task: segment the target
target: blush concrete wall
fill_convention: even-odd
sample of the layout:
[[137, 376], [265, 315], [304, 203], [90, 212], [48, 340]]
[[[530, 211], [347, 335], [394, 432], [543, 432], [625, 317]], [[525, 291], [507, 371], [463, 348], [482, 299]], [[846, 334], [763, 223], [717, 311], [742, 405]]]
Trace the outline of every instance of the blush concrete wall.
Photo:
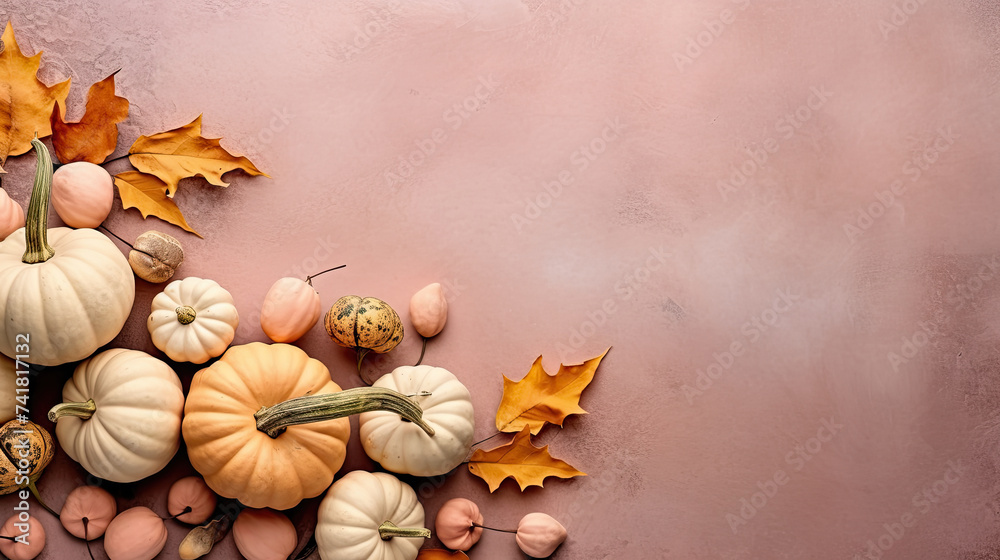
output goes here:
[[[345, 293], [381, 297], [405, 314], [410, 294], [432, 281], [446, 283], [452, 307], [448, 327], [429, 346], [425, 361], [455, 371], [474, 393], [478, 437], [490, 436], [504, 376], [520, 378], [540, 353], [547, 369], [588, 358], [614, 346], [581, 403], [589, 412], [538, 438], [590, 476], [520, 492], [509, 480], [494, 494], [464, 470], [444, 480], [415, 481], [431, 521], [442, 502], [459, 495], [477, 500], [491, 525], [512, 528], [526, 512], [544, 511], [563, 521], [571, 535], [555, 559], [676, 558], [688, 559], [829, 558], [986, 559], [1000, 548], [999, 420], [1000, 240], [998, 233], [1000, 9], [988, 1], [849, 0], [841, 2], [522, 0], [353, 1], [331, 2], [0, 0], [26, 53], [45, 50], [41, 75], [49, 83], [72, 76], [69, 117], [80, 116], [87, 86], [118, 69], [118, 91], [133, 103], [118, 146], [122, 154], [137, 136], [181, 126], [203, 113], [205, 133], [256, 162], [272, 180], [231, 173], [227, 190], [186, 179], [175, 199], [203, 240], [117, 205], [106, 225], [126, 239], [153, 228], [178, 236], [188, 252], [179, 276], [211, 277], [233, 292], [243, 319], [237, 343], [264, 339], [256, 317], [271, 282], [346, 263], [348, 268], [315, 280], [326, 308]], [[162, 475], [130, 487], [115, 487], [121, 508], [143, 503], [164, 514], [166, 485], [191, 471], [181, 454]], [[318, 326], [299, 343], [345, 386], [359, 386], [350, 352], [337, 348]], [[143, 323], [157, 287], [140, 282], [134, 313], [114, 344], [154, 352]], [[87, 475], [61, 453], [39, 486], [54, 506]], [[83, 558], [83, 548], [39, 510], [51, 541], [42, 558]], [[511, 536], [491, 532], [471, 553], [477, 559], [520, 558]], [[41, 422], [70, 369], [39, 378], [31, 406]], [[4, 188], [26, 205], [33, 160], [11, 159]], [[395, 352], [367, 364], [373, 374], [415, 361], [420, 342], [411, 333]], [[346, 469], [374, 467], [353, 439]], [[165, 558], [173, 558], [186, 528], [172, 522]], [[313, 500], [292, 512], [304, 527], [316, 506]], [[211, 557], [238, 558], [230, 538]], [[178, 366], [185, 383], [198, 368]]]

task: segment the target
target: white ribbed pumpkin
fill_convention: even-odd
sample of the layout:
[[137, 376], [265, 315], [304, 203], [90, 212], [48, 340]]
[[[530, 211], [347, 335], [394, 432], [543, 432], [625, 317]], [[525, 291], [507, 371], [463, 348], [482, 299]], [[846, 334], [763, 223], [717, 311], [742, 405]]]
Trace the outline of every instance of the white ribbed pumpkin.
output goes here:
[[423, 411], [423, 420], [435, 430], [432, 437], [415, 424], [400, 421], [399, 415], [384, 411], [366, 412], [359, 416], [361, 442], [367, 455], [390, 471], [418, 476], [434, 476], [446, 474], [463, 462], [470, 451], [474, 432], [474, 412], [469, 391], [453, 374], [444, 368], [422, 365], [399, 367], [377, 380], [372, 386], [393, 390], [411, 397]]
[[351, 471], [331, 486], [319, 507], [315, 536], [320, 556], [324, 560], [415, 560], [424, 539], [431, 536], [430, 531], [424, 528], [424, 511], [413, 489], [390, 474]]
[[0, 353], [14, 358], [17, 334], [30, 335], [30, 357], [24, 361], [39, 365], [52, 366], [84, 359], [118, 335], [130, 314], [135, 294], [134, 278], [125, 256], [107, 237], [92, 229], [47, 228], [48, 203], [51, 186], [52, 164], [44, 145], [35, 139], [33, 143], [38, 157], [34, 188], [28, 211], [27, 226], [14, 232], [0, 244]]
[[173, 281], [153, 299], [147, 325], [154, 345], [172, 360], [200, 364], [223, 354], [234, 338], [239, 322], [239, 317], [231, 294], [213, 280], [189, 277], [182, 280]]
[[166, 466], [179, 448], [184, 397], [179, 377], [166, 363], [141, 351], [116, 348], [105, 351], [79, 364], [63, 389], [63, 403], [50, 409], [49, 420], [57, 422], [56, 436], [64, 451], [94, 476], [114, 482], [126, 483], [138, 481], [154, 474]]

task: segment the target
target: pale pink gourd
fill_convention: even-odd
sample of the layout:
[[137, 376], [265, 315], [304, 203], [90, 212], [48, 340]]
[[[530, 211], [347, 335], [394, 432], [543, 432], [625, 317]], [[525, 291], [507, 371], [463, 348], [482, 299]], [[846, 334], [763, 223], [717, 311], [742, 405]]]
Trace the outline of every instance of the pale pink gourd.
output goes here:
[[247, 560], [285, 560], [295, 549], [297, 542], [297, 534], [294, 526], [285, 514], [269, 509], [247, 509], [242, 510], [233, 525], [233, 536], [239, 551]]
[[310, 284], [297, 278], [286, 277], [278, 280], [271, 286], [264, 299], [260, 319], [261, 326], [266, 335], [275, 342], [288, 343], [297, 340], [308, 332], [317, 322], [322, 312], [320, 296]]
[[5, 190], [0, 189], [0, 241], [3, 241], [9, 235], [15, 231], [25, 226], [25, 214], [22, 206], [11, 198]]
[[83, 161], [69, 163], [56, 169], [53, 175], [51, 191], [51, 202], [60, 218], [69, 226], [75, 228], [95, 228], [105, 221], [111, 210], [114, 198], [113, 180], [110, 174], [101, 166]]
[[[117, 506], [114, 497], [106, 491], [96, 486], [80, 486], [69, 493], [61, 510], [59, 519], [63, 527], [71, 534], [78, 538], [89, 540], [93, 540], [102, 536], [117, 513]], [[83, 518], [87, 519], [86, 530], [83, 522]]]
[[167, 542], [167, 531], [164, 521], [154, 512], [148, 508], [141, 506], [137, 506], [123, 512], [113, 519], [107, 529], [104, 539], [104, 548], [110, 560], [151, 560], [161, 552]]
[[[25, 539], [28, 543], [0, 539], [0, 552], [11, 560], [32, 560], [40, 554], [46, 543], [46, 533], [44, 528], [37, 518], [29, 515], [27, 523], [28, 529]], [[17, 515], [12, 515], [0, 528], [0, 535], [17, 537], [25, 533], [14, 525], [22, 523]]]
[[432, 337], [443, 331], [447, 318], [448, 304], [440, 284], [433, 283], [420, 290], [412, 296], [410, 303], [410, 320], [417, 332], [426, 338]]
[[[198, 525], [206, 521], [212, 516], [217, 504], [217, 497], [200, 476], [191, 476], [180, 479], [173, 483], [168, 493], [167, 500], [168, 513], [179, 521], [194, 525]], [[178, 515], [188, 507], [192, 508], [190, 512]]]
[[483, 529], [474, 525], [482, 525], [484, 520], [478, 506], [470, 500], [462, 498], [453, 498], [442, 505], [435, 520], [435, 533], [444, 546], [453, 550], [467, 551], [480, 540]]
[[537, 558], [546, 558], [553, 554], [557, 547], [567, 539], [567, 530], [556, 520], [545, 513], [529, 513], [523, 517], [518, 526], [516, 534], [516, 541], [521, 550], [530, 557]]

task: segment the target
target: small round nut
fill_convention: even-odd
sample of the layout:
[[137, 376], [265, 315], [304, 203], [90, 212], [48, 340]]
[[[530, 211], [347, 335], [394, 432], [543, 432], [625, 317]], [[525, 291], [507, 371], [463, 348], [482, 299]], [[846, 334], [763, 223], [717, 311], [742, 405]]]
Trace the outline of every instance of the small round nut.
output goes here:
[[161, 283], [170, 279], [183, 261], [184, 255], [181, 245], [177, 239], [164, 233], [156, 231], [148, 231], [137, 237], [128, 257], [129, 264], [138, 277], [152, 283]]

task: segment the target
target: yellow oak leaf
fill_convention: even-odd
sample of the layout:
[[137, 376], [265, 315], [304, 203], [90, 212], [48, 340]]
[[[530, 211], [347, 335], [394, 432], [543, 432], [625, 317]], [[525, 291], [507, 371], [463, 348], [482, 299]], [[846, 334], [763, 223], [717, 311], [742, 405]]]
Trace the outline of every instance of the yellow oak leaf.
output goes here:
[[416, 559], [417, 560], [469, 560], [469, 558], [464, 552], [458, 551], [451, 551], [443, 549], [421, 549]]
[[137, 208], [145, 218], [152, 215], [202, 237], [188, 225], [180, 210], [172, 200], [165, 195], [165, 183], [155, 176], [133, 171], [127, 171], [115, 175], [114, 180], [122, 200], [123, 208]]
[[210, 184], [223, 187], [229, 186], [222, 179], [222, 175], [229, 171], [240, 169], [251, 175], [268, 175], [262, 172], [246, 157], [232, 155], [220, 145], [219, 140], [201, 137], [201, 115], [192, 122], [179, 128], [149, 136], [140, 136], [129, 150], [129, 161], [140, 171], [157, 176], [166, 184], [164, 191], [168, 197], [173, 197], [177, 190], [179, 181], [184, 178], [200, 176], [205, 178]]
[[553, 476], [561, 478], [569, 478], [586, 475], [564, 461], [554, 458], [549, 454], [547, 445], [541, 448], [535, 447], [531, 442], [530, 427], [526, 426], [509, 443], [487, 451], [476, 449], [469, 460], [469, 471], [487, 482], [492, 494], [506, 478], [513, 477], [520, 487], [521, 491], [530, 486], [542, 486], [545, 478]]
[[561, 426], [567, 416], [574, 414], [587, 414], [579, 405], [579, 400], [583, 391], [591, 382], [601, 361], [610, 349], [609, 347], [604, 353], [581, 364], [569, 365], [560, 364], [559, 372], [553, 376], [546, 373], [543, 368], [541, 355], [536, 359], [528, 373], [521, 381], [515, 382], [504, 376], [504, 387], [503, 396], [496, 415], [496, 428], [502, 432], [516, 432], [526, 426], [530, 427], [532, 435], [536, 435], [547, 422]]
[[64, 123], [61, 107], [55, 106], [51, 113], [52, 141], [58, 160], [63, 163], [82, 161], [100, 164], [116, 150], [118, 135], [117, 123], [124, 121], [128, 117], [129, 107], [128, 99], [115, 95], [115, 75], [117, 71], [105, 79], [92, 85], [88, 93], [85, 114], [78, 123]]
[[0, 141], [0, 149], [6, 144], [7, 148], [0, 156], [0, 163], [9, 155], [17, 156], [31, 150], [31, 141], [36, 135], [40, 138], [51, 135], [50, 118], [54, 103], [65, 109], [65, 100], [69, 92], [70, 79], [50, 87], [41, 82], [36, 76], [42, 54], [41, 50], [32, 57], [23, 56], [14, 36], [12, 25], [8, 22], [2, 36], [2, 51], [0, 51], [0, 83], [9, 85], [9, 97], [0, 94], [0, 105], [7, 105], [0, 112], [0, 135], [5, 136]]

